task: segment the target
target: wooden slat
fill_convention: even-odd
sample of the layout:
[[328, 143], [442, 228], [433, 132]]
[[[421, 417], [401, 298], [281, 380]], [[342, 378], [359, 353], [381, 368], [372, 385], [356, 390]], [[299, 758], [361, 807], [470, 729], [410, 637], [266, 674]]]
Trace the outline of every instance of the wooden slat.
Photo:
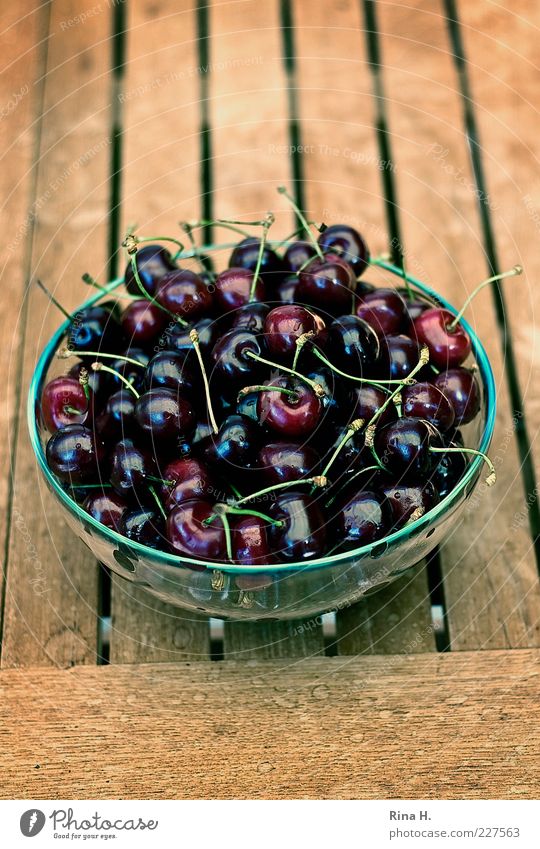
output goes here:
[[[380, 159], [373, 125], [374, 115], [373, 87], [366, 60], [366, 50], [359, 3], [349, 0], [334, 0], [330, 6], [298, 0], [294, 3], [298, 60], [300, 113], [305, 149], [304, 161], [306, 203], [310, 217], [328, 224], [344, 221], [356, 227], [364, 234], [373, 254], [388, 250]], [[417, 641], [419, 632], [423, 634], [422, 649], [433, 650], [435, 645], [431, 626], [429, 594], [425, 570], [419, 569], [413, 577], [399, 583], [397, 587], [338, 613], [338, 650], [345, 654], [366, 651], [381, 653], [396, 651]]]
[[537, 798], [540, 788], [537, 765], [540, 754], [539, 724], [531, 721], [537, 710], [540, 654], [536, 650], [413, 655], [405, 657], [324, 658], [296, 661], [237, 662], [77, 668], [69, 671], [9, 670], [0, 674], [0, 761], [2, 798], [247, 798], [434, 799]]
[[[199, 171], [199, 69], [195, 3], [187, 1], [180, 4], [171, 0], [162, 0], [151, 5], [129, 4], [126, 31], [126, 67], [120, 86], [119, 99], [123, 115], [123, 137], [122, 210], [123, 230], [136, 221], [140, 235], [179, 235], [178, 220], [198, 218], [201, 210]], [[146, 592], [113, 575], [111, 601], [112, 621], [110, 657], [112, 663], [209, 658], [209, 628], [207, 619], [152, 599]]]
[[[379, 27], [384, 48], [389, 118], [394, 140], [399, 202], [409, 269], [459, 305], [472, 287], [487, 275], [473, 185], [461, 119], [461, 106], [441, 7], [434, 15], [432, 4], [421, 0], [403, 5], [380, 3]], [[441, 557], [452, 649], [520, 647], [539, 644], [540, 593], [536, 566], [527, 527], [511, 528], [513, 517], [523, 509], [524, 498], [512, 416], [493, 307], [489, 293], [483, 293], [471, 307], [467, 315], [485, 345], [495, 373], [498, 396], [497, 423], [491, 453], [498, 470], [498, 485], [490, 490], [482, 482], [463, 517], [441, 549]], [[510, 267], [519, 257], [515, 252], [507, 252], [506, 261]], [[514, 300], [519, 283], [510, 282], [509, 297]], [[488, 150], [493, 137], [485, 137]], [[498, 214], [505, 219], [503, 206]]]
[[21, 354], [21, 340], [24, 323], [24, 294], [30, 254], [28, 247], [33, 224], [28, 217], [32, 191], [35, 187], [35, 153], [40, 130], [39, 113], [42, 84], [35, 85], [35, 79], [43, 76], [46, 51], [44, 40], [47, 34], [48, 16], [45, 9], [40, 10], [38, 0], [27, 0], [17, 6], [4, 4], [0, 11], [0, 29], [3, 45], [0, 81], [0, 100], [2, 115], [0, 122], [0, 147], [2, 151], [0, 177], [2, 181], [0, 215], [2, 232], [6, 234], [0, 248], [0, 273], [6, 295], [0, 317], [0, 337], [3, 343], [3, 357], [7, 367], [7, 376], [0, 414], [0, 442], [5, 448], [0, 455], [0, 543], [2, 554], [2, 569], [0, 575], [0, 598], [3, 594], [5, 570], [4, 556], [8, 526], [12, 460], [18, 402], [18, 384]]
[[[290, 183], [290, 158], [287, 103], [283, 62], [278, 0], [262, 4], [256, 0], [239, 3], [212, 5], [210, 17], [211, 53], [210, 57], [209, 104], [212, 137], [214, 197], [213, 204], [216, 217], [258, 220], [270, 209], [276, 213], [276, 221], [271, 231], [271, 238], [282, 238], [294, 229], [294, 219], [287, 204], [276, 192], [277, 185]], [[224, 656], [242, 658], [311, 655], [324, 649], [320, 623], [315, 621], [310, 628], [301, 627], [302, 622], [262, 623], [226, 622], [224, 632]]]
[[[106, 264], [108, 181], [110, 148], [109, 129], [110, 90], [108, 77], [110, 17], [106, 10], [87, 19], [84, 25], [75, 21], [80, 9], [78, 3], [60, 0], [51, 7], [50, 32], [36, 195], [31, 210], [35, 225], [30, 277], [40, 277], [70, 310], [88, 294], [78, 280], [86, 268], [99, 276]], [[62, 318], [35, 287], [29, 290], [19, 413], [22, 425], [16, 449], [13, 513], [9, 549], [2, 660], [3, 666], [95, 663], [97, 628], [97, 569], [93, 557], [66, 526], [60, 512], [38, 478], [36, 465], [25, 431], [24, 414], [27, 389], [36, 358]]]

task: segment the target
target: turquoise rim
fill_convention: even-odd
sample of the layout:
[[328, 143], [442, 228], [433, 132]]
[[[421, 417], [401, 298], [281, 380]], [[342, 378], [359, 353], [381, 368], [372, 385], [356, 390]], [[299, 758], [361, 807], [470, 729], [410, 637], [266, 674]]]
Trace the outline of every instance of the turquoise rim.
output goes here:
[[[481, 457], [475, 456], [455, 489], [435, 507], [413, 523], [369, 545], [309, 561], [261, 567], [240, 566], [227, 563], [206, 563], [200, 560], [169, 554], [132, 541], [102, 525], [91, 516], [65, 492], [49, 469], [39, 431], [36, 412], [45, 379], [59, 345], [71, 322], [66, 320], [52, 336], [37, 363], [29, 388], [27, 406], [27, 419], [31, 443], [40, 468], [47, 482], [57, 497], [75, 517], [88, 526], [93, 527], [99, 535], [117, 548], [121, 545], [124, 549], [128, 548], [137, 556], [149, 558], [157, 564], [176, 568], [184, 564], [232, 573], [251, 573], [255, 570], [267, 573], [279, 573], [291, 571], [309, 571], [333, 566], [348, 561], [370, 557], [382, 543], [394, 548], [432, 525], [460, 501], [472, 481], [478, 477], [483, 461]], [[493, 372], [485, 349], [468, 322], [461, 318], [461, 323], [471, 338], [472, 349], [482, 380], [485, 417], [485, 424], [478, 449], [486, 454], [493, 434], [496, 415], [496, 390]], [[430, 299], [457, 315], [457, 310], [437, 292], [407, 273], [408, 282]], [[82, 304], [78, 309], [90, 307], [103, 298], [104, 294], [113, 292], [125, 282], [123, 277], [112, 281]], [[378, 260], [374, 265], [404, 279], [403, 271], [391, 263]], [[178, 258], [193, 257], [193, 251], [184, 251]], [[219, 245], [212, 248], [228, 247]]]

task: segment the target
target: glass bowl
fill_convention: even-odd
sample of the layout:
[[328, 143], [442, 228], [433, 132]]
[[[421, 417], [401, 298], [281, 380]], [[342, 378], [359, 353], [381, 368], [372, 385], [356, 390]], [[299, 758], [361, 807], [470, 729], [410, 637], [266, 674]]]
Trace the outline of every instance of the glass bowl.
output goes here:
[[[43, 477], [59, 504], [66, 522], [93, 553], [96, 559], [127, 580], [133, 582], [164, 602], [183, 608], [226, 619], [284, 619], [308, 616], [331, 610], [339, 610], [386, 586], [420, 561], [440, 543], [456, 523], [479, 480], [483, 460], [474, 456], [455, 489], [435, 507], [407, 526], [370, 545], [308, 561], [265, 567], [249, 567], [211, 563], [165, 553], [131, 541], [97, 522], [76, 503], [62, 487], [48, 467], [44, 448], [46, 436], [42, 431], [39, 412], [41, 394], [51, 365], [69, 327], [67, 320], [52, 337], [39, 359], [29, 389], [27, 415], [31, 442]], [[482, 394], [481, 412], [472, 423], [463, 428], [467, 445], [487, 453], [494, 428], [496, 401], [494, 378], [486, 352], [471, 327], [461, 320], [472, 341], [471, 364], [476, 363]], [[444, 298], [410, 275], [406, 275], [420, 295], [456, 314], [455, 310]], [[403, 276], [401, 270], [389, 263], [377, 262], [383, 269], [399, 277]], [[110, 293], [123, 284], [124, 279], [117, 279], [104, 288]], [[98, 292], [81, 306], [88, 307], [104, 296]]]

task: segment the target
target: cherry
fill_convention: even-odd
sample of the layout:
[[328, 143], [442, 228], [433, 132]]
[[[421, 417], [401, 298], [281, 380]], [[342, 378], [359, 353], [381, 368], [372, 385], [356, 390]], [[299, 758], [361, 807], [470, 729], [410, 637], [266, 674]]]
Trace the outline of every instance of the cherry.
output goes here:
[[[275, 558], [271, 549], [268, 536], [268, 525], [260, 516], [239, 516], [234, 524], [232, 537], [233, 549], [233, 558], [236, 563], [246, 566], [250, 565], [261, 566], [275, 564]], [[245, 589], [253, 589], [260, 588], [269, 584], [266, 578], [261, 585], [260, 580], [262, 576], [258, 576], [259, 580], [256, 584], [251, 584]]]
[[[241, 268], [254, 272], [257, 266], [260, 249], [260, 239], [255, 237], [248, 237], [237, 244], [231, 254], [229, 262], [229, 268]], [[273, 286], [280, 282], [283, 275], [285, 266], [283, 260], [278, 256], [274, 250], [265, 244], [262, 255], [262, 259], [259, 274], [263, 281]]]
[[131, 436], [136, 428], [134, 415], [136, 398], [128, 389], [121, 389], [109, 396], [104, 408], [96, 419], [96, 430], [103, 440], [116, 441], [126, 436]]
[[361, 490], [346, 498], [337, 511], [333, 521], [334, 530], [339, 550], [347, 550], [371, 543], [381, 538], [388, 532], [391, 525], [391, 509], [385, 497], [369, 490]]
[[192, 321], [203, 316], [210, 311], [213, 301], [212, 296], [202, 278], [189, 269], [179, 269], [169, 273], [163, 277], [159, 283], [155, 297], [158, 303], [171, 313]]
[[210, 318], [203, 318], [195, 322], [192, 327], [184, 327], [174, 322], [170, 323], [167, 327], [162, 337], [163, 341], [162, 347], [182, 353], [189, 354], [193, 354], [193, 346], [190, 334], [193, 329], [197, 330], [201, 352], [206, 356], [212, 348], [216, 340], [218, 332], [218, 326], [215, 320]]
[[287, 491], [277, 495], [269, 510], [272, 517], [284, 524], [271, 526], [268, 531], [273, 551], [278, 559], [283, 562], [304, 561], [320, 556], [324, 553], [326, 538], [326, 530], [324, 517], [317, 503], [308, 494], [297, 492]]
[[319, 237], [318, 242], [324, 254], [334, 253], [345, 259], [352, 268], [357, 278], [366, 270], [370, 257], [369, 250], [362, 236], [353, 228], [344, 224], [337, 224], [326, 227]]
[[77, 379], [67, 376], [60, 376], [48, 382], [44, 388], [41, 400], [41, 415], [46, 429], [51, 433], [69, 424], [83, 424], [92, 419], [93, 409], [93, 394], [90, 389], [88, 401], [83, 387]]
[[212, 383], [218, 382], [221, 389], [236, 392], [241, 387], [255, 380], [264, 373], [264, 367], [248, 356], [246, 352], [251, 352], [257, 355], [263, 354], [262, 337], [242, 328], [235, 328], [222, 335], [213, 348], [211, 354], [213, 369], [211, 376]]
[[[375, 386], [368, 384], [357, 385], [351, 390], [353, 401], [349, 417], [349, 421], [355, 419], [361, 419], [365, 422], [368, 423], [383, 405], [388, 396], [383, 390]], [[378, 426], [383, 426], [397, 418], [397, 411], [395, 405], [389, 404], [383, 411], [378, 418]]]
[[405, 322], [407, 331], [411, 331], [415, 319], [424, 312], [431, 307], [430, 302], [413, 297], [409, 298], [409, 294], [406, 289], [398, 289], [397, 291], [405, 301], [406, 309], [406, 322]]
[[135, 418], [142, 431], [152, 439], [154, 445], [159, 445], [160, 440], [171, 441], [191, 434], [195, 428], [196, 422], [195, 413], [189, 401], [171, 390], [164, 387], [160, 387], [147, 391], [138, 398], [135, 405]]
[[[459, 453], [450, 452], [439, 455], [440, 461], [430, 476], [430, 480], [441, 499], [445, 497], [454, 489], [466, 470], [467, 466], [466, 455]], [[451, 441], [450, 446], [456, 445]]]
[[100, 351], [115, 352], [121, 349], [124, 341], [117, 322], [110, 311], [100, 306], [94, 306], [80, 310], [74, 314], [67, 335], [69, 349], [78, 353], [82, 360], [88, 359], [84, 355], [84, 351]]
[[142, 299], [131, 302], [125, 310], [122, 316], [122, 328], [130, 345], [140, 346], [144, 347], [154, 342], [164, 328], [167, 322], [167, 314], [155, 304]]
[[[230, 415], [221, 423], [217, 434], [213, 433], [199, 442], [198, 453], [211, 465], [219, 465], [222, 469], [227, 466], [234, 467], [237, 475], [239, 470], [245, 469], [252, 466], [260, 446], [261, 438], [261, 432], [259, 426], [249, 419], [241, 415]], [[228, 474], [232, 473], [232, 468], [228, 468]]]
[[88, 495], [83, 503], [83, 507], [94, 519], [110, 529], [121, 532], [119, 526], [122, 518], [127, 509], [127, 504], [120, 496], [113, 492], [99, 491]]
[[295, 273], [299, 272], [304, 265], [311, 259], [317, 255], [315, 248], [311, 242], [305, 241], [294, 241], [287, 248], [284, 255], [284, 263], [288, 270]]
[[349, 387], [344, 387], [343, 383], [336, 378], [336, 374], [328, 368], [319, 363], [318, 367], [312, 368], [306, 373], [306, 377], [315, 384], [319, 385], [324, 393], [321, 400], [325, 411], [325, 419], [330, 420], [339, 415], [341, 410], [350, 406], [351, 400]]
[[324, 321], [304, 307], [296, 305], [283, 305], [273, 309], [268, 313], [264, 325], [265, 343], [271, 354], [280, 359], [292, 356], [296, 353], [296, 340], [307, 332], [315, 334], [324, 328]]
[[451, 403], [455, 413], [455, 425], [462, 425], [471, 422], [479, 412], [481, 404], [481, 393], [479, 385], [473, 372], [461, 367], [441, 372], [435, 379], [434, 383], [441, 390]]
[[162, 351], [157, 353], [149, 362], [145, 371], [144, 382], [146, 389], [150, 390], [159, 387], [164, 387], [179, 393], [189, 399], [193, 399], [196, 391], [196, 382], [190, 368], [186, 366], [186, 355], [173, 351]]
[[316, 473], [319, 463], [319, 457], [314, 449], [307, 445], [300, 445], [296, 443], [280, 441], [268, 443], [260, 450], [257, 461], [257, 467], [262, 478], [267, 485], [272, 485], [288, 481], [301, 480]]
[[[145, 368], [149, 362], [149, 356], [142, 349], [134, 348], [130, 348], [116, 360], [111, 361], [107, 360], [111, 368], [116, 372], [116, 376], [106, 372], [96, 372], [99, 374], [108, 374], [113, 386], [117, 389], [125, 388], [125, 383], [120, 379], [119, 375], [129, 382], [134, 389], [140, 390], [144, 387]], [[125, 356], [140, 363], [142, 367], [138, 367], [132, 363], [120, 357]]]
[[123, 514], [119, 527], [119, 532], [129, 539], [142, 545], [145, 545], [154, 549], [163, 549], [165, 540], [165, 525], [163, 517], [160, 512], [150, 507], [141, 506], [137, 508], [128, 510]]
[[296, 293], [299, 280], [297, 274], [293, 274], [286, 277], [280, 284], [277, 290], [277, 298], [283, 303], [292, 304], [297, 300]]
[[429, 422], [442, 432], [450, 430], [454, 426], [455, 414], [452, 404], [436, 385], [426, 382], [420, 382], [410, 386], [405, 386], [402, 391], [402, 408], [404, 416], [423, 419]]
[[93, 432], [81, 424], [71, 424], [57, 430], [50, 438], [46, 447], [46, 455], [48, 466], [57, 477], [61, 480], [70, 484], [89, 483], [99, 478], [100, 468], [104, 464], [105, 454], [105, 447], [99, 438], [97, 440]]
[[353, 315], [345, 315], [333, 320], [328, 329], [329, 337], [328, 347], [331, 353], [331, 358], [338, 366], [354, 376], [361, 376], [370, 367], [374, 365], [378, 358], [380, 347], [377, 335], [367, 322]]
[[443, 443], [441, 435], [435, 427], [425, 420], [405, 417], [390, 423], [376, 432], [375, 443], [376, 452], [384, 467], [395, 474], [418, 478], [424, 476], [434, 468], [439, 461], [438, 455], [429, 451], [431, 447], [442, 447]]
[[101, 407], [111, 387], [111, 376], [103, 372], [99, 372], [87, 369], [87, 365], [81, 361], [74, 364], [68, 371], [68, 377], [75, 378], [79, 383], [79, 378], [83, 369], [87, 371], [88, 381], [88, 385], [93, 394], [94, 405], [96, 408]]
[[338, 315], [350, 309], [352, 301], [352, 294], [356, 287], [356, 278], [352, 269], [346, 262], [336, 255], [325, 254], [323, 259], [316, 257], [299, 273], [299, 281], [295, 294], [296, 299], [302, 303], [323, 309], [329, 314]]
[[[402, 380], [407, 377], [418, 362], [420, 354], [418, 342], [403, 334], [398, 335], [389, 335], [380, 339], [381, 348], [377, 373], [381, 378], [388, 378], [394, 380]], [[426, 367], [418, 373], [418, 379], [426, 381], [432, 372]]]
[[406, 316], [406, 305], [404, 300], [395, 289], [380, 288], [359, 297], [356, 309], [357, 316], [368, 323], [379, 337], [399, 333], [404, 323]]
[[155, 463], [152, 455], [147, 451], [137, 446], [131, 438], [124, 438], [115, 445], [111, 458], [111, 470], [110, 481], [116, 493], [125, 499], [148, 500], [150, 482], [149, 477], [155, 475]]
[[163, 473], [166, 483], [163, 484], [161, 492], [167, 509], [171, 509], [179, 504], [195, 499], [212, 500], [211, 494], [217, 492], [216, 486], [207, 467], [199, 460], [195, 458], [183, 458], [174, 460], [167, 465]]
[[[248, 418], [257, 423], [258, 423], [257, 405], [258, 393], [254, 391], [253, 392], [241, 393], [238, 397], [235, 412]], [[224, 410], [227, 404], [226, 400], [223, 400]]]
[[388, 483], [382, 486], [381, 490], [391, 508], [392, 518], [392, 524], [391, 531], [395, 531], [403, 527], [408, 521], [421, 517], [439, 502], [439, 497], [432, 483], [428, 481], [423, 484], [395, 483]]
[[[306, 435], [314, 431], [318, 424], [322, 413], [322, 404], [320, 399], [309, 386], [299, 380], [290, 380], [284, 377], [277, 377], [263, 384], [271, 391], [262, 391], [259, 395], [257, 406], [258, 419], [260, 423], [283, 436], [294, 437]], [[287, 394], [277, 391], [273, 391], [273, 387], [286, 390]], [[293, 396], [287, 393], [293, 391]]]
[[[176, 267], [169, 251], [160, 245], [154, 244], [147, 244], [138, 248], [136, 255], [137, 270], [144, 288], [151, 297], [155, 296], [158, 283], [162, 278]], [[126, 268], [124, 280], [127, 291], [137, 295], [141, 294], [139, 287], [135, 278], [131, 262], [129, 261]]]
[[222, 312], [228, 312], [239, 308], [247, 304], [252, 300], [263, 301], [265, 297], [265, 291], [263, 279], [259, 276], [251, 297], [254, 279], [253, 272], [245, 268], [232, 267], [222, 272], [215, 279], [215, 291], [214, 296], [216, 304]]
[[270, 310], [269, 304], [264, 303], [254, 302], [246, 305], [238, 309], [235, 314], [232, 325], [233, 328], [241, 328], [257, 334], [263, 331], [265, 320]]
[[204, 500], [193, 500], [175, 507], [171, 512], [167, 520], [167, 537], [174, 553], [191, 557], [214, 561], [224, 561], [226, 554], [226, 541], [224, 528], [220, 517], [216, 517], [211, 523], [205, 525], [205, 520], [210, 519], [214, 514], [214, 505]]
[[458, 324], [452, 328], [450, 326], [454, 319], [454, 315], [450, 311], [440, 308], [432, 308], [425, 311], [415, 319], [413, 326], [417, 339], [428, 346], [430, 354], [430, 362], [441, 369], [448, 369], [457, 367], [468, 357], [471, 351], [471, 341], [467, 332]]

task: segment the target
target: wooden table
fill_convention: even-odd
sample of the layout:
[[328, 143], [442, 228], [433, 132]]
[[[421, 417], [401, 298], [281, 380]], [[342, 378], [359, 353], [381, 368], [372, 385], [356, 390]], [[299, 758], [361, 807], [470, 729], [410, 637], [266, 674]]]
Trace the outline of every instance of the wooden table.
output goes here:
[[[536, 44], [540, 13], [526, 0], [501, 5], [485, 0], [455, 6], [454, 0], [409, 0], [405, 3], [340, 0], [233, 0], [193, 6], [181, 0], [97, 2], [18, 0], [0, 10], [3, 39], [1, 88], [3, 305], [0, 314], [5, 392], [1, 418], [0, 536], [3, 555], [0, 725], [1, 797], [145, 797], [530, 798], [538, 794], [539, 615], [538, 530], [540, 335], [535, 332], [540, 291], [537, 91], [540, 83]], [[176, 232], [179, 219], [220, 216], [253, 219], [274, 208], [278, 236], [292, 230], [292, 215], [274, 187], [289, 184], [313, 220], [349, 221], [364, 233], [373, 251], [404, 255], [409, 270], [457, 303], [489, 272], [522, 262], [527, 276], [478, 297], [469, 314], [493, 361], [500, 405], [492, 452], [500, 480], [492, 491], [481, 485], [460, 525], [428, 565], [383, 592], [337, 614], [335, 635], [324, 635], [321, 623], [225, 623], [222, 641], [211, 641], [208, 620], [165, 606], [117, 578], [110, 581], [68, 529], [36, 473], [23, 415], [29, 379], [38, 354], [60, 318], [31, 282], [41, 277], [69, 309], [84, 299], [83, 271], [105, 282], [124, 265], [118, 246], [130, 221], [147, 235]], [[432, 625], [432, 606], [444, 613], [440, 628]]]

